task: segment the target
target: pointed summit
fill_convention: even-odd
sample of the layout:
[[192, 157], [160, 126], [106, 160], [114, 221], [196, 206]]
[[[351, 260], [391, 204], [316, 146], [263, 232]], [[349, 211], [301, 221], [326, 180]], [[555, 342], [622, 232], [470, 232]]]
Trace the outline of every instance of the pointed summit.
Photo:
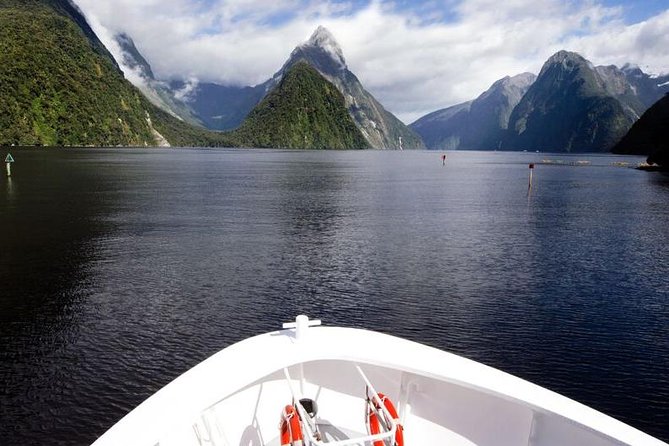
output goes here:
[[306, 60], [322, 73], [332, 76], [337, 76], [347, 68], [342, 49], [336, 41], [332, 34], [324, 26], [319, 26], [314, 32], [309, 40], [297, 46], [293, 51], [287, 63], [282, 70], [283, 71], [300, 59]]
[[336, 45], [336, 40], [330, 31], [326, 27], [319, 25], [313, 33], [309, 40], [309, 43], [318, 46], [320, 42], [334, 42]]
[[347, 66], [343, 55], [343, 51], [330, 31], [323, 26], [318, 26], [318, 27], [311, 36], [309, 40], [301, 45], [301, 47], [315, 47], [323, 50], [335, 61], [343, 68]]

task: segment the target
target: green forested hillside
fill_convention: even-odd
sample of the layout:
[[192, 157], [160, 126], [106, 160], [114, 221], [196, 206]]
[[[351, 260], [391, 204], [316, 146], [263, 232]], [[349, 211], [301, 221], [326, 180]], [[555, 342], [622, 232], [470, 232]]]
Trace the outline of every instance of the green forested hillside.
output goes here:
[[369, 148], [368, 143], [347, 112], [343, 96], [337, 89], [306, 62], [300, 62], [289, 69], [279, 84], [249, 115], [240, 128], [233, 133], [238, 141], [245, 146], [268, 147], [330, 149], [350, 149]]
[[133, 86], [126, 80], [111, 57], [87, 26], [84, 18], [64, 0], [3, 0], [0, 4], [0, 144], [35, 145], [154, 145], [158, 142], [146, 117], [151, 117], [154, 128], [166, 137], [171, 144], [193, 145], [198, 144], [213, 145], [226, 144], [225, 136], [188, 126], [157, 109]]

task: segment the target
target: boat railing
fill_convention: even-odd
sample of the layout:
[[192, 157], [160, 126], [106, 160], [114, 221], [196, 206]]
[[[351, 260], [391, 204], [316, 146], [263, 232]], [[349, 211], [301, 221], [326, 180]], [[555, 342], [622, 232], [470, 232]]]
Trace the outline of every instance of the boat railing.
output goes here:
[[[373, 410], [380, 421], [381, 432], [377, 434], [371, 434], [358, 437], [326, 442], [319, 436], [316, 423], [308, 414], [300, 403], [294, 405], [305, 428], [303, 434], [304, 446], [343, 446], [350, 445], [371, 444], [377, 441], [383, 441], [394, 438], [398, 428], [396, 422], [386, 408], [382, 399], [360, 366], [355, 363], [355, 368], [367, 387], [368, 391], [367, 397], [372, 399], [369, 405], [370, 409]], [[283, 371], [294, 401], [299, 401], [304, 397], [294, 386], [287, 367]]]

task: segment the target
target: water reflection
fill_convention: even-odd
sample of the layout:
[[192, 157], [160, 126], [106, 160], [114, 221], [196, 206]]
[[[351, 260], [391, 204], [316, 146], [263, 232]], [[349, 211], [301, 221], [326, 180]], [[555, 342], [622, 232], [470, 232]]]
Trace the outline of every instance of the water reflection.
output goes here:
[[6, 182], [6, 192], [8, 203], [12, 201], [15, 195], [13, 179], [11, 177], [7, 177]]
[[[79, 321], [86, 298], [90, 264], [95, 257], [93, 240], [105, 229], [98, 218], [99, 200], [95, 194], [82, 194], [79, 189], [93, 181], [93, 173], [69, 163], [61, 163], [58, 156], [49, 156], [54, 164], [43, 163], [44, 154], [34, 150], [16, 152], [17, 167], [4, 185], [6, 193], [0, 194], [0, 265], [0, 282], [2, 286], [0, 305], [0, 379], [5, 388], [0, 405], [0, 416], [3, 420], [0, 438], [32, 438], [37, 443], [42, 442], [44, 429], [48, 430], [53, 441], [67, 441], [69, 429], [53, 415], [53, 408], [61, 404], [60, 415], [77, 417], [71, 410], [76, 404], [68, 393], [69, 383], [64, 377], [72, 372], [73, 357], [63, 356], [62, 351], [78, 339]], [[68, 169], [59, 169], [64, 164]]]

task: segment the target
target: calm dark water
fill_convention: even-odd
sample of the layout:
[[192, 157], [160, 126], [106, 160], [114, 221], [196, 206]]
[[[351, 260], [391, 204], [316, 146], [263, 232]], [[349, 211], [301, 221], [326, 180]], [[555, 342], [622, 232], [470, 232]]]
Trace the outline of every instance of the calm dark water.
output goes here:
[[[450, 153], [445, 168], [436, 152], [307, 152], [207, 150], [16, 150], [12, 181], [0, 176], [0, 444], [88, 444], [149, 395], [209, 355], [248, 336], [275, 329], [299, 313], [322, 318], [326, 324], [362, 327], [394, 334], [457, 353], [533, 381], [603, 411], [667, 441], [669, 433], [669, 177], [612, 166], [615, 161], [637, 162], [641, 159], [600, 156], [565, 157], [522, 153]], [[539, 165], [535, 170], [533, 191], [527, 196], [528, 163], [546, 158], [592, 162], [586, 167]]]

